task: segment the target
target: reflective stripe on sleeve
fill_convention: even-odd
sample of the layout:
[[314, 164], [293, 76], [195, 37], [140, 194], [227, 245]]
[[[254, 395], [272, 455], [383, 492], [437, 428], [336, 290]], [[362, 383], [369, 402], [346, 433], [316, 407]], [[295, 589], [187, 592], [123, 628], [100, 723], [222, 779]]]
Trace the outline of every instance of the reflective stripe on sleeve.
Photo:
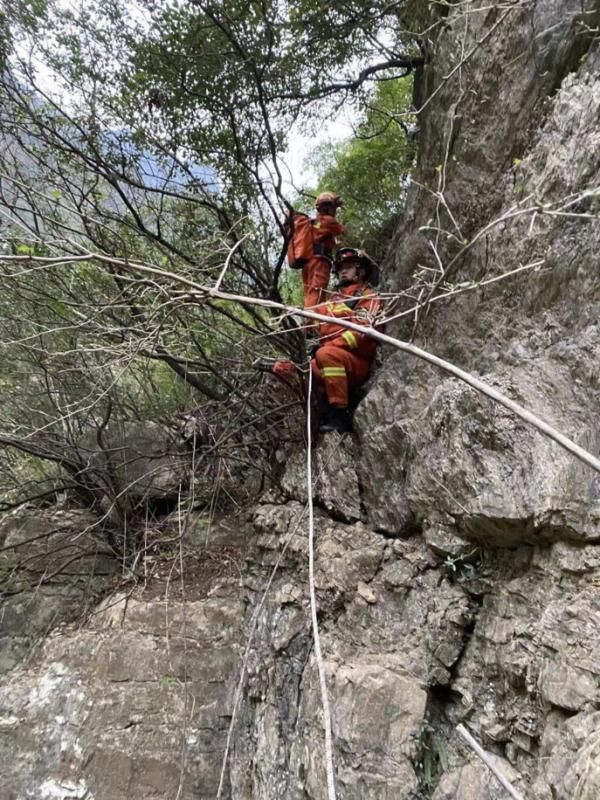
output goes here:
[[349, 307], [344, 303], [332, 304], [332, 313], [336, 316], [343, 316], [349, 314]]
[[346, 330], [342, 335], [342, 337], [348, 345], [350, 349], [356, 349], [358, 345], [358, 341], [356, 335], [351, 330]]

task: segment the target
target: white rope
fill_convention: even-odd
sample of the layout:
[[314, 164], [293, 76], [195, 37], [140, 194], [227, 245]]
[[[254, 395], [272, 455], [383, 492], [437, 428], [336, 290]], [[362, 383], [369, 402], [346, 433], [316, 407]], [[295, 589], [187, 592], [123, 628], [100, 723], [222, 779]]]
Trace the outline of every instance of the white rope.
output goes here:
[[[235, 694], [221, 767], [219, 785], [217, 791], [216, 800], [221, 800], [225, 786], [226, 770], [238, 715], [241, 705], [250, 653], [259, 621], [260, 615], [263, 609], [276, 574], [291, 541], [304, 519], [309, 507], [309, 502], [312, 503], [312, 493], [295, 523], [289, 530], [281, 550], [270, 574], [259, 603], [253, 613], [250, 624], [250, 629], [245, 648]], [[322, 466], [320, 476], [326, 466]]]
[[[529, 411], [504, 395], [485, 382], [457, 367], [453, 364], [413, 345], [382, 333], [374, 329], [359, 325], [343, 318], [336, 318], [336, 323], [347, 329], [359, 332], [379, 341], [383, 341], [400, 350], [409, 353], [438, 367], [444, 371], [458, 378], [503, 406], [553, 440], [578, 459], [600, 473], [600, 458], [580, 446], [535, 414]], [[189, 297], [203, 304], [209, 297], [247, 305], [276, 309], [290, 314], [297, 314], [311, 320], [322, 322], [330, 322], [331, 318], [324, 315], [287, 305], [276, 301], [228, 293], [198, 283], [175, 273], [138, 262], [126, 261], [102, 254], [86, 252], [83, 256], [69, 257], [69, 262], [92, 260], [121, 266], [125, 269], [168, 278], [191, 289]], [[10, 261], [27, 261], [34, 264], [40, 262], [43, 268], [52, 263], [63, 264], [64, 258], [46, 258], [30, 256], [2, 257]], [[11, 444], [9, 436], [0, 432], [0, 442]]]
[[311, 615], [315, 655], [318, 671], [323, 712], [323, 721], [325, 737], [325, 763], [327, 779], [328, 800], [336, 800], [332, 746], [331, 718], [318, 624], [314, 579], [314, 521], [312, 487], [312, 451], [311, 412], [312, 378], [312, 369], [309, 369], [307, 410], [307, 485], [308, 507], [308, 540], [309, 562], [309, 580]]
[[242, 699], [248, 662], [251, 648], [258, 625], [260, 615], [265, 604], [269, 591], [279, 567], [293, 536], [304, 518], [307, 509], [305, 507], [294, 525], [290, 529], [286, 539], [270, 575], [260, 601], [253, 614], [250, 625], [250, 630], [243, 655], [242, 664], [235, 694], [230, 723], [228, 730], [225, 749], [222, 760], [219, 784], [215, 800], [221, 800], [225, 783], [226, 771], [233, 735]]

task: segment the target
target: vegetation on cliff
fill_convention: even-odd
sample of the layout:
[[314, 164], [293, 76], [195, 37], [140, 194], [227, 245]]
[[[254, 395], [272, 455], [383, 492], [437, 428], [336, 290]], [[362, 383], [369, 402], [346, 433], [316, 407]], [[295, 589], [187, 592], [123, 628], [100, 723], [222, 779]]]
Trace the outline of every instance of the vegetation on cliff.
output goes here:
[[[348, 200], [348, 219], [357, 240], [368, 241], [399, 209], [413, 148], [406, 144], [411, 74], [422, 61], [417, 38], [404, 32], [401, 4], [351, 2], [332, 7], [312, 2], [156, 4], [132, 5], [116, 0], [76, 11], [59, 3], [16, 4], [1, 17], [4, 67], [1, 82], [1, 265], [4, 290], [0, 303], [3, 399], [0, 405], [1, 482], [4, 510], [30, 499], [55, 499], [57, 492], [96, 510], [120, 530], [147, 514], [148, 494], [125, 485], [113, 455], [127, 445], [118, 436], [141, 422], [160, 424], [174, 459], [194, 453], [197, 497], [210, 504], [239, 502], [278, 469], [272, 453], [281, 438], [303, 436], [289, 411], [296, 397], [261, 381], [251, 366], [257, 355], [284, 353], [303, 361], [303, 340], [292, 317], [196, 296], [186, 280], [257, 298], [294, 300], [296, 279], [284, 266], [282, 227], [288, 203], [299, 199], [285, 161], [297, 131], [311, 132], [349, 105], [356, 121], [356, 136], [323, 162], [322, 183], [339, 183]], [[175, 280], [136, 271], [135, 264], [173, 273]]]

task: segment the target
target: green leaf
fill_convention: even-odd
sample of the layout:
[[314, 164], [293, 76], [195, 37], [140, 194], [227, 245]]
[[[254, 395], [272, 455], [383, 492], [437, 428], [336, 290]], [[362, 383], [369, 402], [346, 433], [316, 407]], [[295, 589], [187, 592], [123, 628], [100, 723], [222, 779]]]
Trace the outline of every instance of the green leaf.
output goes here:
[[23, 243], [19, 243], [16, 248], [17, 255], [35, 255], [35, 246], [29, 245]]

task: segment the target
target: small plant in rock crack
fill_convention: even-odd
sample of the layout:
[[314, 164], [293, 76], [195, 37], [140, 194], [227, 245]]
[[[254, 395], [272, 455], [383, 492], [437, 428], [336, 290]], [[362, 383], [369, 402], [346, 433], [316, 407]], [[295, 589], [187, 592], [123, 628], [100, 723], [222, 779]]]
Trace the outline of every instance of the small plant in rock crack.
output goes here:
[[428, 722], [423, 722], [419, 732], [415, 736], [418, 740], [419, 760], [414, 764], [419, 782], [419, 787], [411, 796], [411, 800], [420, 800], [431, 797], [433, 791], [437, 785], [441, 776], [448, 769], [448, 757], [445, 742], [437, 729]]
[[160, 688], [169, 691], [173, 691], [181, 685], [181, 681], [174, 676], [170, 675], [160, 677], [159, 684]]
[[479, 560], [471, 561], [478, 551], [474, 550], [469, 553], [457, 556], [447, 555], [441, 566], [443, 570], [450, 579], [457, 580], [462, 578], [467, 579], [472, 579], [476, 577], [481, 564]]

